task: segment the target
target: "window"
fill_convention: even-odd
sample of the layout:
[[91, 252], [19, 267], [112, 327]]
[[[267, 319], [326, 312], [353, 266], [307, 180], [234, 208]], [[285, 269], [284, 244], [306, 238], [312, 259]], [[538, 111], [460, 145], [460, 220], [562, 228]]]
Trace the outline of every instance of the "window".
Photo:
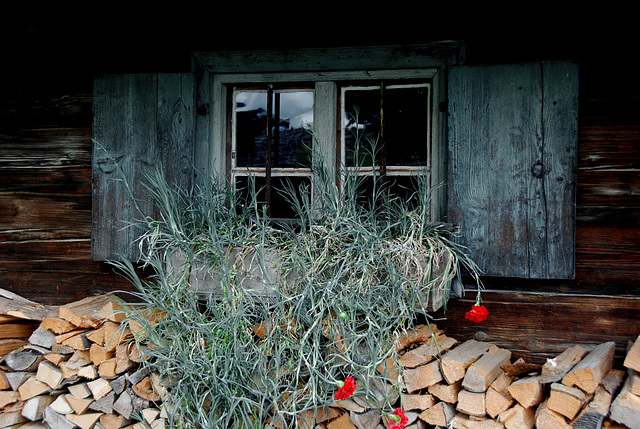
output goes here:
[[[229, 104], [231, 149], [229, 154], [230, 176], [235, 187], [246, 193], [251, 187], [250, 179], [255, 181], [259, 202], [264, 203], [268, 216], [275, 218], [293, 218], [295, 214], [279, 192], [288, 183], [303, 192], [312, 192], [313, 166], [312, 154], [323, 156], [326, 162], [337, 165], [339, 175], [335, 176], [339, 186], [346, 169], [352, 174], [365, 176], [363, 192], [368, 196], [375, 173], [393, 195], [408, 197], [415, 189], [414, 176], [428, 174], [431, 154], [432, 118], [432, 84], [430, 79], [415, 81], [395, 79], [389, 81], [376, 79], [368, 81], [334, 81], [337, 97], [332, 105], [322, 106], [340, 117], [332, 124], [320, 125], [314, 120], [315, 112], [322, 104], [315, 102], [315, 85], [270, 84], [227, 85], [231, 95]], [[313, 152], [314, 133], [336, 135], [324, 150]]]
[[413, 176], [427, 174], [429, 170], [430, 149], [431, 87], [430, 83], [412, 84], [403, 84], [395, 82], [389, 86], [383, 82], [377, 85], [355, 86], [344, 85], [341, 92], [342, 124], [341, 165], [357, 174], [371, 177], [376, 174], [383, 178], [383, 182], [394, 195], [408, 197], [414, 189]]
[[[115, 75], [98, 77], [94, 83], [94, 136], [120, 163], [136, 192], [144, 193], [144, 173], [162, 162], [168, 179], [187, 188], [214, 175], [245, 182], [253, 175], [263, 182], [290, 179], [312, 191], [318, 175], [309, 166], [308, 145], [324, 156], [329, 174], [340, 184], [342, 167], [354, 168], [353, 150], [373, 141], [380, 151], [360, 171], [364, 176], [384, 172], [394, 193], [406, 192], [411, 174], [424, 174], [430, 181], [432, 219], [451, 223], [461, 231], [455, 239], [468, 248], [471, 257], [487, 276], [539, 278], [572, 278], [575, 270], [575, 203], [578, 90], [578, 65], [572, 62], [538, 62], [514, 64], [465, 65], [461, 42], [441, 42], [428, 45], [244, 52], [193, 53], [193, 71], [186, 73]], [[134, 260], [137, 253], [132, 228], [119, 228], [138, 214], [124, 199], [127, 193], [113, 176], [112, 160], [96, 149], [92, 169], [92, 255], [97, 261], [124, 255]], [[305, 98], [306, 121], [313, 126], [313, 140], [309, 140], [288, 109], [298, 97]], [[237, 123], [253, 124], [264, 121], [267, 108], [273, 113], [270, 157], [267, 162], [266, 128], [249, 132]], [[269, 197], [274, 216], [291, 216], [281, 211], [275, 195]], [[351, 132], [359, 131], [361, 146], [356, 146]], [[262, 108], [252, 102], [259, 98]]]
[[311, 189], [311, 156], [313, 145], [310, 129], [313, 125], [313, 91], [287, 88], [275, 90], [271, 84], [265, 89], [254, 90], [237, 88], [233, 90], [232, 122], [231, 176], [233, 184], [237, 189], [247, 191], [252, 188], [250, 180], [255, 180], [254, 187], [259, 192], [257, 200], [266, 204], [267, 215], [274, 218], [293, 218], [294, 214], [278, 190], [282, 190], [288, 180], [300, 193]]

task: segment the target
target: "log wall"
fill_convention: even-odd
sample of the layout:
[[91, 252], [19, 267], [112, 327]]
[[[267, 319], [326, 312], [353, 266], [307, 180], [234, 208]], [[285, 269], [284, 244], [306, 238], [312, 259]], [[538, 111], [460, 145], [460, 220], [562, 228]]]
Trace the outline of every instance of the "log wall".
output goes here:
[[[91, 98], [93, 77], [96, 72], [180, 71], [189, 70], [189, 45], [168, 52], [168, 45], [129, 46], [122, 51], [97, 45], [94, 52], [60, 50], [59, 42], [70, 34], [63, 33], [54, 39], [47, 32], [14, 27], [13, 40], [20, 40], [10, 48], [12, 67], [4, 69], [0, 100], [0, 287], [44, 304], [59, 305], [109, 291], [130, 288], [129, 283], [113, 273], [110, 266], [92, 261], [90, 253], [91, 193]], [[464, 320], [464, 314], [476, 296], [470, 291], [465, 298], [452, 301], [446, 314], [447, 322], [438, 323], [449, 335], [458, 339], [475, 338], [491, 340], [521, 355], [537, 361], [556, 354], [571, 343], [594, 344], [613, 337], [620, 357], [627, 341], [637, 338], [640, 322], [640, 174], [640, 88], [632, 66], [614, 53], [608, 53], [603, 65], [603, 57], [581, 57], [579, 126], [576, 254], [576, 279], [569, 281], [532, 281], [520, 279], [485, 279], [484, 302], [491, 314], [487, 321], [477, 325]], [[469, 45], [469, 57], [483, 50], [479, 41]], [[593, 49], [581, 51], [592, 55]]]

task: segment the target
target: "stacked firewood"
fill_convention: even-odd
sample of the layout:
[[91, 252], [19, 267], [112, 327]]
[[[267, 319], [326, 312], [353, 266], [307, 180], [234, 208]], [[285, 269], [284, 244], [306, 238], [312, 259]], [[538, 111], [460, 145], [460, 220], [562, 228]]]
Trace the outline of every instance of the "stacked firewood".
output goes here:
[[[406, 429], [439, 428], [455, 428], [560, 429], [565, 428], [586, 429], [606, 427], [640, 429], [640, 337], [630, 347], [622, 370], [613, 368], [615, 343], [607, 341], [588, 350], [578, 345], [569, 348], [543, 365], [528, 364], [520, 359], [512, 362], [510, 351], [489, 343], [471, 340], [460, 343], [448, 337], [432, 325], [428, 331], [434, 333], [418, 344], [410, 340], [415, 333], [400, 340], [398, 363], [402, 369], [400, 377], [400, 404], [409, 419]], [[359, 425], [352, 412], [351, 425], [336, 427], [343, 428], [349, 427], [363, 429], [370, 426]]]
[[[613, 368], [614, 342], [606, 342], [593, 347], [572, 346], [543, 365], [533, 365], [519, 360], [513, 361], [510, 351], [490, 343], [473, 340], [458, 342], [432, 324], [420, 326], [398, 338], [396, 344], [397, 357], [388, 359], [378, 370], [388, 379], [359, 380], [355, 395], [324, 409], [304, 412], [296, 420], [297, 427], [312, 429], [385, 429], [388, 424], [390, 407], [401, 407], [408, 419], [406, 429], [446, 428], [473, 429], [567, 428], [582, 429], [601, 428], [640, 428], [640, 337], [629, 345], [623, 369]], [[72, 429], [163, 428], [167, 421], [162, 399], [164, 391], [157, 374], [141, 363], [143, 358], [133, 340], [141, 332], [122, 323], [124, 314], [113, 294], [84, 299], [64, 306], [50, 308], [0, 297], [0, 428], [53, 428]]]
[[[588, 350], [578, 345], [569, 348], [543, 365], [529, 364], [520, 359], [512, 362], [511, 352], [490, 343], [470, 340], [461, 343], [447, 336], [434, 325], [420, 327], [400, 337], [397, 342], [398, 359], [391, 364], [396, 370], [387, 365], [383, 371], [393, 380], [385, 386], [371, 384], [346, 400], [336, 401], [335, 405], [316, 413], [309, 412], [304, 421], [298, 423], [299, 427], [311, 429], [385, 429], [389, 418], [377, 408], [381, 404], [394, 404], [402, 408], [408, 420], [406, 429], [446, 428], [463, 429], [551, 429], [640, 428], [640, 371], [640, 336], [630, 348], [625, 361], [625, 369], [613, 369], [615, 343], [611, 342], [602, 343]], [[363, 390], [369, 391], [369, 397], [364, 400]]]
[[128, 427], [133, 429], [144, 428], [140, 421], [146, 422], [150, 428], [163, 428], [165, 422], [160, 397], [162, 390], [155, 373], [141, 363], [139, 350], [131, 339], [135, 334], [130, 327], [121, 326], [124, 313], [112, 294], [87, 298], [55, 309], [6, 300], [0, 302], [0, 308], [10, 306], [11, 310], [0, 316], [0, 357], [2, 361], [0, 368], [0, 428], [93, 428], [115, 429]]

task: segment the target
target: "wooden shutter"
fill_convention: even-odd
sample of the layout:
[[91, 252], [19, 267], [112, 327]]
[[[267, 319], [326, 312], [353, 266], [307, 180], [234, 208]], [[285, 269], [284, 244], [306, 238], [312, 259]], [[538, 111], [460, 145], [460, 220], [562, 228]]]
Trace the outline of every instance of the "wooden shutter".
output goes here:
[[470, 254], [486, 276], [541, 278], [573, 278], [575, 270], [575, 202], [578, 92], [578, 66], [573, 63], [529, 63], [513, 65], [459, 66], [450, 69], [448, 84], [448, 134], [449, 138], [448, 207], [449, 220], [461, 227], [459, 241], [469, 248]]
[[[119, 259], [123, 257], [133, 261], [137, 258], [136, 240], [141, 232], [127, 226], [131, 221], [140, 219], [144, 215], [153, 215], [153, 204], [144, 187], [145, 175], [151, 173], [158, 165], [163, 168], [169, 183], [189, 187], [193, 178], [194, 130], [195, 117], [194, 100], [195, 89], [193, 74], [137, 74], [133, 75], [107, 75], [96, 78], [94, 85], [93, 159], [92, 172], [92, 254], [93, 260]], [[139, 208], [134, 205], [130, 195], [135, 195]]]

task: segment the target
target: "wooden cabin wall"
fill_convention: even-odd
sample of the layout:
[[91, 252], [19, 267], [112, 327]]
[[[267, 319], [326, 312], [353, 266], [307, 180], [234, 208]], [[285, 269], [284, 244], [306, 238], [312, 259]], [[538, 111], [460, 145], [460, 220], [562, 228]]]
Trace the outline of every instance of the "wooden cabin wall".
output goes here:
[[[108, 264], [91, 261], [91, 167], [92, 79], [95, 72], [180, 71], [189, 70], [189, 46], [167, 53], [163, 43], [119, 46], [94, 44], [90, 53], [75, 45], [72, 49], [60, 49], [61, 43], [78, 44], [84, 35], [70, 28], [48, 41], [50, 34], [29, 26], [11, 29], [11, 67], [4, 67], [0, 98], [0, 287], [42, 304], [58, 305], [113, 290], [130, 290], [130, 284], [112, 271]], [[640, 171], [640, 88], [632, 66], [616, 53], [607, 51], [606, 57], [581, 59], [577, 192], [576, 275], [574, 280], [483, 279], [485, 288], [482, 297], [490, 312], [489, 320], [476, 325], [463, 318], [476, 296], [472, 290], [463, 298], [450, 301], [447, 312], [435, 314], [437, 324], [457, 339], [475, 338], [494, 341], [513, 350], [514, 354], [537, 362], [574, 343], [591, 344], [615, 339], [620, 356], [626, 344], [640, 333]], [[482, 40], [468, 45], [469, 60], [487, 60]], [[527, 59], [528, 50], [509, 45], [508, 49]]]

